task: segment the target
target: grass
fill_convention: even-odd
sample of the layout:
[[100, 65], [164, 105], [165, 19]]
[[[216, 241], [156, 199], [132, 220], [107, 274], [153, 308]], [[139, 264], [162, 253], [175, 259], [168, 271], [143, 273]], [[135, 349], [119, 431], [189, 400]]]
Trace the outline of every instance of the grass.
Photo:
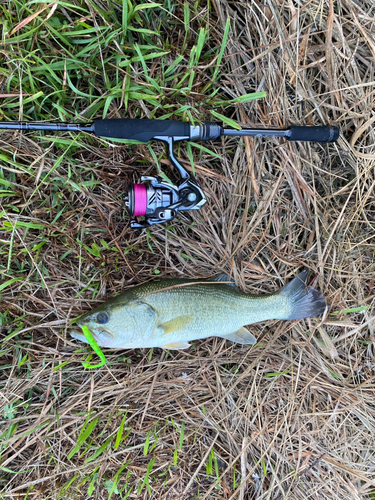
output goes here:
[[[90, 121], [96, 118], [140, 117], [222, 121], [229, 126], [286, 127], [291, 124], [340, 126], [341, 138], [337, 144], [289, 143], [282, 139], [226, 139], [207, 144], [180, 144], [175, 153], [200, 182], [209, 200], [201, 211], [182, 214], [170, 223], [138, 233], [130, 229], [122, 198], [126, 184], [159, 170], [172, 177], [163, 146], [104, 140], [82, 133], [0, 132], [0, 498], [74, 498], [237, 499], [374, 499], [374, 266], [374, 133], [372, 125], [374, 106], [374, 7], [372, 2], [260, 2], [133, 2], [88, 0], [22, 2], [11, 0], [1, 8], [0, 120]], [[157, 277], [204, 277], [222, 271], [231, 274], [242, 290], [255, 293], [273, 292], [305, 266], [311, 269], [317, 286], [332, 303], [332, 315], [291, 323], [270, 322], [250, 327], [260, 342], [251, 348], [213, 338], [197, 342], [188, 351], [163, 353], [160, 349], [127, 351], [105, 350], [106, 365], [94, 371], [82, 367], [92, 350], [68, 336], [69, 321], [131, 285]]]

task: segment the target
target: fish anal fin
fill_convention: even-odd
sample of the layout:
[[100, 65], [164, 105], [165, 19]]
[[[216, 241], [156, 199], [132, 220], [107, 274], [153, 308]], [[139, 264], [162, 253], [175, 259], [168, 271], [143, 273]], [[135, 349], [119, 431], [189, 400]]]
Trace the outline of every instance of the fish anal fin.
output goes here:
[[162, 331], [162, 335], [167, 335], [171, 333], [175, 333], [184, 329], [191, 324], [194, 318], [192, 315], [187, 315], [183, 316], [180, 316], [166, 322], [158, 326]]
[[180, 342], [173, 342], [160, 346], [164, 349], [173, 350], [177, 350], [186, 349], [190, 347], [190, 344], [187, 342], [182, 341]]
[[221, 338], [222, 337], [233, 342], [239, 343], [242, 344], [253, 345], [257, 343], [256, 339], [246, 328], [242, 327], [240, 329], [227, 335], [221, 335]]

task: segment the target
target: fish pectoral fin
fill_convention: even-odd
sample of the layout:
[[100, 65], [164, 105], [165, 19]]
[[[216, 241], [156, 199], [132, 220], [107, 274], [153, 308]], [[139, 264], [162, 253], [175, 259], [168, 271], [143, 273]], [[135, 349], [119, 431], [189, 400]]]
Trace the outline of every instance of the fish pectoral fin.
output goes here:
[[183, 342], [174, 342], [166, 344], [162, 346], [160, 346], [164, 349], [173, 350], [177, 350], [186, 349], [190, 347], [190, 344], [187, 342], [181, 341]]
[[246, 328], [242, 327], [241, 328], [234, 332], [227, 335], [221, 335], [221, 338], [222, 337], [233, 342], [238, 342], [236, 343], [244, 344], [253, 345], [257, 343], [256, 339]]
[[158, 326], [162, 331], [162, 334], [165, 335], [172, 333], [175, 333], [184, 329], [191, 324], [194, 318], [192, 315], [187, 315], [183, 316], [180, 316], [171, 320], [168, 321]]

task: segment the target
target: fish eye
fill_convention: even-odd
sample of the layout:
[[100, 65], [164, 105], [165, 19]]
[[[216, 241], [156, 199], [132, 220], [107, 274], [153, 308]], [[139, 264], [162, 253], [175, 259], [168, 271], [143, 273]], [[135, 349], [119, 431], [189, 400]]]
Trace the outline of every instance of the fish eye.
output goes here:
[[103, 312], [100, 312], [96, 317], [96, 322], [100, 324], [105, 324], [109, 321], [109, 317], [107, 313]]

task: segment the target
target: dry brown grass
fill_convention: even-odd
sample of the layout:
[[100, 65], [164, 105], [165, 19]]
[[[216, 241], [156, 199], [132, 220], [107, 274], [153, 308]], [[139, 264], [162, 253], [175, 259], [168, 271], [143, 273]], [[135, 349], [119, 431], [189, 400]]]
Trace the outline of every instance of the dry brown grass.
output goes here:
[[[54, 194], [48, 183], [34, 194], [36, 180], [16, 176], [14, 207], [26, 206], [19, 220], [43, 225], [44, 246], [38, 252], [31, 249], [41, 241], [39, 232], [22, 227], [0, 234], [3, 244], [11, 241], [14, 277], [23, 277], [3, 291], [1, 309], [11, 321], [2, 332], [4, 336], [20, 324], [20, 332], [2, 344], [0, 369], [1, 437], [4, 445], [1, 460], [2, 498], [88, 498], [92, 483], [91, 498], [107, 498], [117, 472], [127, 464], [117, 479], [122, 498], [133, 487], [128, 498], [177, 499], [375, 499], [374, 246], [375, 213], [374, 190], [375, 135], [374, 131], [375, 11], [373, 1], [296, 1], [230, 2], [212, 0], [210, 31], [212, 47], [220, 43], [227, 17], [231, 18], [231, 30], [223, 61], [222, 94], [234, 97], [254, 91], [267, 90], [267, 99], [233, 107], [231, 117], [244, 125], [282, 127], [291, 124], [334, 124], [342, 129], [339, 143], [326, 145], [291, 143], [276, 139], [224, 139], [208, 146], [222, 157], [220, 161], [208, 155], [195, 156], [197, 176], [209, 199], [202, 211], [181, 216], [169, 229], [160, 226], [146, 232], [133, 232], [124, 219], [121, 198], [125, 182], [132, 177], [134, 160], [152, 160], [147, 146], [110, 148], [100, 141], [87, 143], [75, 156], [102, 185], [84, 192], [70, 190], [62, 183], [57, 194], [69, 209], [54, 223], [58, 211], [51, 201]], [[303, 265], [311, 269], [319, 288], [331, 302], [334, 315], [302, 321], [254, 325], [249, 329], [262, 341], [252, 348], [213, 338], [198, 342], [187, 351], [166, 353], [161, 350], [107, 351], [108, 364], [94, 373], [81, 367], [86, 354], [78, 351], [79, 344], [69, 338], [65, 326], [68, 321], [130, 285], [151, 279], [157, 269], [162, 277], [203, 277], [223, 271], [231, 274], [241, 288], [250, 292], [271, 292], [296, 275]], [[37, 138], [3, 134], [2, 147], [29, 165], [43, 153]], [[87, 418], [98, 423], [79, 453], [68, 459]], [[210, 77], [202, 64], [190, 102], [200, 102], [199, 93]], [[116, 251], [104, 250], [98, 258], [84, 249], [103, 239]], [[116, 450], [115, 438], [126, 411], [127, 436]], [[44, 156], [48, 168], [61, 152], [53, 149]], [[153, 458], [148, 491], [146, 485], [138, 492]], [[7, 210], [2, 220], [14, 221], [18, 213]], [[66, 180], [68, 163], [63, 161], [58, 173]], [[96, 458], [89, 459], [109, 439], [108, 447]], [[9, 245], [0, 260], [6, 270]], [[368, 308], [359, 312], [342, 312], [362, 305]], [[179, 157], [188, 159], [183, 145]], [[22, 261], [30, 263], [22, 275]], [[153, 170], [142, 167], [144, 175]]]

